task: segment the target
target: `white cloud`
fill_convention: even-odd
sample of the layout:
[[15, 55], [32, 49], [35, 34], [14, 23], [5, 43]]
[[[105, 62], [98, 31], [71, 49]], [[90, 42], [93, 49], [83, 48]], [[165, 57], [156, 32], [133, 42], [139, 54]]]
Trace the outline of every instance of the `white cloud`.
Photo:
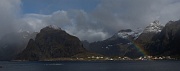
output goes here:
[[38, 30], [43, 27], [47, 25], [53, 24], [59, 26], [63, 29], [67, 31], [67, 32], [77, 36], [81, 39], [84, 40], [95, 41], [99, 40], [103, 40], [111, 36], [115, 33], [121, 29], [129, 28], [134, 29], [147, 26], [150, 23], [155, 20], [159, 20], [164, 24], [170, 20], [175, 20], [180, 19], [180, 9], [180, 2], [175, 0], [126, 0], [102, 0], [101, 2], [93, 12], [89, 13], [86, 12], [82, 10], [59, 11], [54, 12], [50, 15], [42, 15], [34, 14], [35, 16], [31, 14], [27, 14], [25, 18], [27, 23], [37, 31]]
[[103, 40], [108, 37], [108, 33], [103, 32], [100, 30], [96, 30], [90, 29], [86, 31], [82, 30], [78, 31], [75, 35], [79, 37], [80, 37], [81, 40], [86, 40], [90, 41], [90, 42], [99, 40]]
[[21, 19], [25, 22], [20, 25], [27, 25], [22, 27], [30, 27], [28, 29], [26, 28], [22, 28], [23, 30], [36, 31], [37, 32], [42, 28], [46, 26], [47, 26], [47, 22], [43, 21], [45, 20], [51, 17], [49, 16], [51, 15], [47, 15], [33, 14], [28, 14], [26, 15]]
[[[31, 26], [31, 31], [38, 31], [42, 28], [49, 25], [56, 25], [65, 30], [69, 33], [73, 35], [78, 36], [81, 40], [96, 41], [93, 39], [99, 40], [103, 40], [108, 37], [108, 33], [104, 32], [103, 31], [101, 28], [94, 28], [93, 22], [91, 22], [90, 17], [87, 13], [81, 10], [73, 10], [69, 11], [57, 11], [49, 15], [35, 14], [27, 14], [22, 18], [24, 22], [25, 21], [28, 25], [29, 26]], [[23, 30], [27, 30], [26, 28]]]
[[[66, 11], [60, 10], [62, 11], [57, 11], [49, 15], [37, 14], [30, 14], [20, 15], [21, 7], [21, 0], [1, 0], [0, 3], [0, 33], [10, 32], [14, 30], [22, 29], [25, 30], [38, 31], [42, 28], [46, 26], [51, 24], [56, 25], [67, 31], [69, 33], [77, 36], [82, 40], [87, 40], [92, 41], [103, 40], [111, 36], [115, 33], [121, 29], [129, 28], [134, 29], [147, 26], [149, 23], [155, 20], [160, 20], [160, 22], [164, 24], [170, 20], [176, 20], [180, 19], [180, 1], [176, 0], [124, 0], [101, 0], [100, 4], [91, 12], [86, 12], [82, 10], [70, 10]], [[22, 16], [21, 18], [19, 17]], [[0, 36], [2, 35], [1, 33]]]

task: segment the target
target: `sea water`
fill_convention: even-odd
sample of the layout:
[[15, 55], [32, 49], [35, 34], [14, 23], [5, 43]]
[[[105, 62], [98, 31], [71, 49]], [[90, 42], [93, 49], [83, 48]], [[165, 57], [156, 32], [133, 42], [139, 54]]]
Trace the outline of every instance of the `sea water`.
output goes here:
[[2, 65], [2, 68], [0, 68], [0, 71], [180, 71], [180, 61], [55, 61], [47, 62], [43, 61], [39, 62], [40, 61], [34, 62], [13, 62], [1, 61], [0, 64], [1, 67]]

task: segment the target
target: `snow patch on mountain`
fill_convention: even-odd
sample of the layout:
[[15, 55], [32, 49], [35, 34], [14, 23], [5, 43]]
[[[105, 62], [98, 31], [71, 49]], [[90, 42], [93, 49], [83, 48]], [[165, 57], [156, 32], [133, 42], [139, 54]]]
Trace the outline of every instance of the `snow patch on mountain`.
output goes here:
[[130, 37], [134, 38], [134, 40], [137, 39], [142, 32], [142, 30], [143, 29], [139, 28], [133, 31], [131, 29], [121, 30], [117, 33], [117, 36], [123, 38], [128, 39]]
[[153, 22], [148, 26], [144, 29], [143, 33], [147, 33], [152, 32], [157, 33], [162, 31], [160, 30], [162, 30], [164, 26], [159, 23], [160, 22], [156, 20], [156, 21]]
[[117, 33], [119, 37], [124, 38], [128, 38], [129, 35], [133, 35], [135, 33], [130, 29], [125, 29], [127, 30], [122, 30]]

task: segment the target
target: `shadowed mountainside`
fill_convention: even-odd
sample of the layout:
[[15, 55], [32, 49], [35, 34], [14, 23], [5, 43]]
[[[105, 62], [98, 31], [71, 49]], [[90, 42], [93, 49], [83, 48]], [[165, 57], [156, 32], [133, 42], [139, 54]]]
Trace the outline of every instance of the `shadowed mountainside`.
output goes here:
[[30, 40], [26, 48], [23, 52], [18, 55], [16, 59], [23, 60], [41, 60], [51, 58], [56, 58], [67, 57], [71, 57], [77, 54], [84, 53], [86, 52], [85, 48], [83, 48], [83, 46], [79, 39], [77, 37], [70, 35], [64, 31], [59, 28], [55, 28], [55, 27], [51, 25], [52, 26], [48, 26], [42, 29], [41, 29], [40, 33], [38, 33], [35, 39], [36, 40], [30, 39]]

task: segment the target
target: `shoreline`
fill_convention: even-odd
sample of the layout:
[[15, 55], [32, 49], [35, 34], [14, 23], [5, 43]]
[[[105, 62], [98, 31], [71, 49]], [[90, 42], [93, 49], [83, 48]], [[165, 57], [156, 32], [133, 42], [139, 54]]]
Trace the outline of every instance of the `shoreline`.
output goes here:
[[73, 59], [67, 60], [69, 59], [64, 60], [63, 59], [59, 60], [12, 60], [9, 62], [13, 61], [11, 62], [32, 62], [30, 61], [39, 62], [50, 62], [63, 61], [71, 61], [69, 62], [73, 61], [71, 62], [75, 61], [73, 62], [80, 61], [91, 62], [96, 61], [94, 62], [99, 61], [101, 61], [99, 62], [104, 61], [113, 61], [111, 62], [116, 61], [180, 61], [179, 59], [163, 59], [159, 60], [161, 59], [155, 60], [83, 60]]

